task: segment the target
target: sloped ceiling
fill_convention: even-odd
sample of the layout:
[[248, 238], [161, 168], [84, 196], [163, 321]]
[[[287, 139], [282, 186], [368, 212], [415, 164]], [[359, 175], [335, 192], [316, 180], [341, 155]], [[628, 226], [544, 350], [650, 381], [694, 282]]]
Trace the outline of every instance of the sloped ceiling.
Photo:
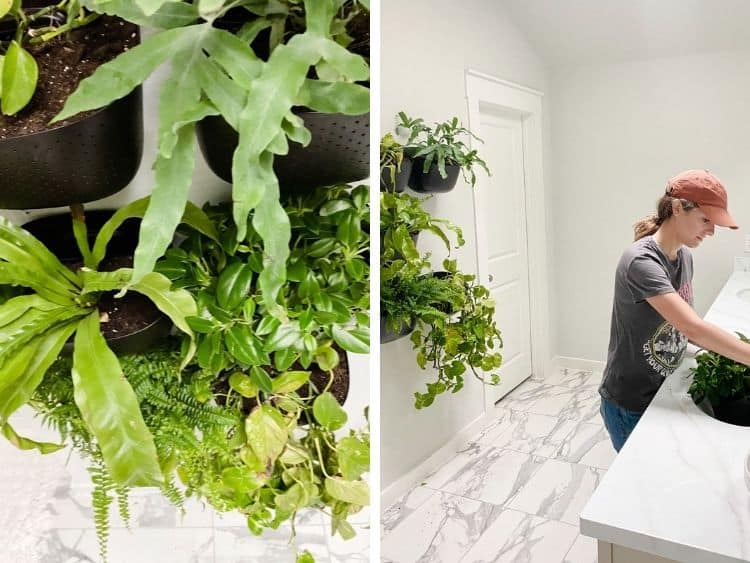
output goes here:
[[589, 65], [688, 55], [702, 53], [750, 49], [750, 0], [501, 0], [511, 18], [549, 67]]

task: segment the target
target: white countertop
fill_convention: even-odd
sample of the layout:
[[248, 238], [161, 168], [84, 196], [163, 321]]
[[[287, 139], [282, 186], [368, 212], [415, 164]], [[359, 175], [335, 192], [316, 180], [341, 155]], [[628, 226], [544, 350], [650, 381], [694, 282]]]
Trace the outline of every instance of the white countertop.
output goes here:
[[[744, 482], [744, 461], [750, 450], [750, 428], [731, 425], [711, 418], [696, 406], [687, 392], [691, 379], [689, 368], [696, 366], [693, 357], [686, 357], [678, 369], [666, 380], [580, 515], [581, 534], [686, 563], [733, 563], [750, 561], [750, 494]], [[750, 303], [739, 298], [737, 292], [750, 286], [750, 273], [736, 271], [730, 277], [704, 319], [732, 332], [738, 331], [750, 336]]]

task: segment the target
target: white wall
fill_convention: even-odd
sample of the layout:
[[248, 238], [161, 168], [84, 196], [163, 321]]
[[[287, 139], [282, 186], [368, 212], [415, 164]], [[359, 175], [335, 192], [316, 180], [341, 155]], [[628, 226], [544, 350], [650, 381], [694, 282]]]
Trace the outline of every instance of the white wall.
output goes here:
[[655, 210], [655, 202], [662, 194], [668, 178], [687, 168], [708, 168], [724, 182], [729, 194], [729, 208], [742, 230], [719, 229], [694, 252], [695, 271], [694, 282], [696, 311], [703, 315], [730, 273], [733, 256], [742, 254], [744, 234], [750, 232], [750, 169], [748, 165], [750, 109], [750, 52], [736, 52], [557, 70], [551, 75], [553, 97], [552, 108], [552, 183], [556, 186], [548, 203], [554, 214], [551, 227], [556, 287], [553, 300], [557, 305], [558, 324], [556, 349], [559, 355], [605, 361], [608, 341], [614, 273], [619, 256], [632, 240], [632, 223]]
[[[468, 125], [464, 71], [469, 68], [545, 92], [547, 88], [546, 72], [541, 62], [506, 16], [502, 7], [492, 0], [476, 0], [461, 3], [448, 0], [413, 0], [409, 2], [382, 0], [381, 80], [381, 133], [393, 130], [399, 109], [430, 123], [458, 116], [464, 125]], [[412, 470], [458, 433], [483, 414], [483, 387], [476, 380], [467, 379], [465, 388], [455, 395], [440, 396], [431, 407], [417, 412], [413, 405], [413, 392], [424, 390], [429, 377], [416, 366], [415, 355], [407, 338], [383, 346], [381, 352], [381, 485], [384, 490]], [[474, 217], [470, 187], [461, 181], [452, 192], [438, 195], [425, 205], [434, 216], [451, 219], [465, 230], [466, 245], [456, 254], [462, 271], [476, 272]], [[446, 255], [441, 245], [432, 235], [422, 233], [419, 242], [420, 249], [433, 251], [433, 258], [439, 262]], [[545, 142], [550, 138], [545, 124]]]

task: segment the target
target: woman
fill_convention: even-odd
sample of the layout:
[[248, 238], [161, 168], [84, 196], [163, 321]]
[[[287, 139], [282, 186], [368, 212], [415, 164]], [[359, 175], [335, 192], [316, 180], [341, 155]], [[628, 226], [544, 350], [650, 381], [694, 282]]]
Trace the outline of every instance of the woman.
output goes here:
[[613, 310], [607, 362], [599, 392], [602, 398], [600, 411], [616, 452], [620, 450], [664, 380], [680, 363], [688, 341], [737, 361], [750, 365], [750, 347], [728, 332], [701, 319], [694, 311], [692, 286], [693, 264], [690, 249], [698, 246], [706, 236], [713, 235], [715, 226], [739, 228], [727, 210], [727, 195], [722, 183], [706, 170], [688, 170], [669, 180], [665, 194], [657, 203], [657, 213], [635, 224], [635, 241], [622, 255], [616, 270]]

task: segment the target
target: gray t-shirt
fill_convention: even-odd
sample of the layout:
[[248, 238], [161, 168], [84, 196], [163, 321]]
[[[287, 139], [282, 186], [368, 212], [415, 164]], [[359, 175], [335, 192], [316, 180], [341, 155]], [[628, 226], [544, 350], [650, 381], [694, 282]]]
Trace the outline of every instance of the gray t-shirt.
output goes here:
[[679, 365], [687, 345], [687, 338], [670, 324], [647, 302], [646, 298], [673, 292], [677, 292], [688, 304], [693, 305], [693, 293], [692, 286], [693, 266], [692, 257], [688, 249], [683, 246], [678, 252], [677, 258], [673, 263], [662, 251], [651, 235], [634, 242], [623, 254], [616, 269], [614, 297], [608, 357], [599, 393], [621, 407], [632, 411], [643, 412], [648, 405], [666, 377]]

